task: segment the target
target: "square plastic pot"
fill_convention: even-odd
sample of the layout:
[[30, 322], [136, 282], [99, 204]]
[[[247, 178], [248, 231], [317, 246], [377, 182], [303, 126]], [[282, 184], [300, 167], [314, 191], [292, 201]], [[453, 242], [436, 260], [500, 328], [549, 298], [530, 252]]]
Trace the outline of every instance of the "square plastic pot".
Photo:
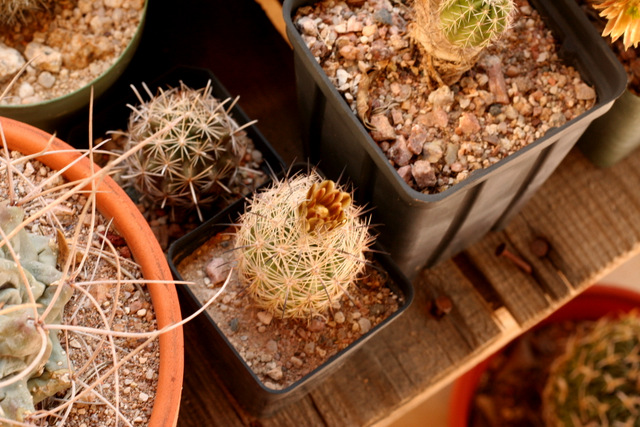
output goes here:
[[326, 75], [307, 47], [292, 21], [292, 16], [299, 7], [314, 3], [314, 0], [285, 0], [283, 10], [287, 33], [293, 47], [298, 97], [304, 140], [312, 160], [321, 165], [331, 179], [345, 172], [353, 181], [357, 189], [356, 198], [373, 206], [373, 222], [380, 224], [380, 240], [406, 275], [412, 280], [423, 266], [429, 267], [458, 253], [490, 231], [503, 228], [557, 167], [592, 121], [607, 111], [626, 86], [626, 74], [613, 54], [573, 0], [531, 1], [561, 44], [560, 54], [567, 64], [573, 65], [596, 90], [597, 101], [593, 108], [562, 126], [550, 129], [544, 136], [516, 153], [481, 171], [476, 171], [466, 180], [438, 194], [424, 194], [413, 189], [403, 181]]
[[[403, 296], [403, 302], [395, 313], [377, 325], [350, 345], [330, 358], [323, 364], [293, 384], [283, 389], [275, 390], [267, 387], [254, 373], [217, 325], [206, 312], [194, 319], [195, 324], [208, 346], [218, 377], [240, 405], [255, 416], [267, 416], [287, 405], [305, 396], [325, 378], [341, 366], [350, 355], [360, 348], [372, 337], [400, 316], [410, 305], [414, 296], [413, 285], [402, 273], [380, 245], [376, 244], [374, 248], [376, 252], [374, 258], [391, 279], [389, 285], [392, 291]], [[193, 253], [214, 235], [226, 229], [228, 225], [234, 223], [244, 210], [246, 199], [236, 202], [188, 234], [174, 242], [170, 247], [167, 255], [170, 267], [176, 280], [183, 280], [177, 268], [181, 261]], [[202, 304], [187, 286], [180, 286], [178, 290], [185, 317], [200, 308]]]

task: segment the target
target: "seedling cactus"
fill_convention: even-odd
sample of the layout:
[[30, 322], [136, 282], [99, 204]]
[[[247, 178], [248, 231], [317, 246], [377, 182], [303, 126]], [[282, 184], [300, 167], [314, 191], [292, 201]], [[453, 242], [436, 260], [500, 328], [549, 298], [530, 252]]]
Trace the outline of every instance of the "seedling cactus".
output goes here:
[[276, 316], [309, 319], [316, 315], [324, 316], [334, 302], [338, 301], [356, 279], [365, 264], [364, 253], [372, 242], [367, 223], [361, 216], [361, 209], [351, 204], [351, 196], [331, 181], [323, 181], [316, 172], [301, 174], [274, 183], [267, 190], [257, 193], [249, 203], [247, 210], [241, 217], [236, 235], [236, 251], [239, 277], [246, 283], [256, 305], [271, 312]]
[[127, 159], [127, 166], [124, 176], [125, 182], [133, 186], [141, 196], [160, 206], [196, 208], [202, 220], [201, 207], [210, 205], [220, 197], [230, 192], [229, 183], [234, 179], [236, 170], [242, 157], [246, 151], [246, 139], [241, 137], [244, 128], [254, 123], [248, 123], [241, 128], [228, 114], [237, 100], [228, 99], [221, 102], [211, 94], [211, 81], [203, 89], [192, 89], [181, 83], [179, 87], [161, 90], [154, 96], [146, 85], [144, 87], [150, 99], [146, 102], [139, 92], [133, 88], [141, 104], [132, 108], [127, 132], [129, 148], [149, 139], [145, 147]]
[[543, 395], [543, 403], [545, 422], [551, 426], [585, 426], [589, 425], [612, 426], [635, 426], [640, 416], [640, 320], [637, 313], [631, 313], [615, 320], [605, 318], [596, 323], [592, 331], [581, 337], [574, 337], [568, 342], [565, 352], [553, 364]]
[[454, 83], [463, 73], [474, 65], [481, 50], [495, 41], [509, 28], [515, 7], [512, 0], [415, 0], [414, 5], [416, 25], [413, 34], [414, 38], [424, 50], [428, 74], [440, 83], [449, 84]]

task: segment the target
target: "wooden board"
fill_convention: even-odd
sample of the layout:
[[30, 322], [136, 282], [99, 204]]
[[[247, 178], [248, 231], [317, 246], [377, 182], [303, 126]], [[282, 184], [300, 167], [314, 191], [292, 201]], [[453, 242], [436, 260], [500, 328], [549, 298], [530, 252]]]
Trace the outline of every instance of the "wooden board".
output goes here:
[[[613, 168], [599, 171], [574, 150], [532, 199], [504, 230], [491, 233], [460, 255], [420, 274], [416, 280], [417, 292], [414, 304], [399, 320], [371, 340], [336, 372], [302, 400], [285, 408], [270, 418], [256, 419], [244, 412], [218, 382], [204, 340], [198, 334], [197, 321], [185, 327], [186, 366], [179, 426], [232, 426], [369, 425], [433, 393], [481, 360], [542, 319], [564, 302], [640, 250], [640, 152]], [[305, 161], [296, 117], [297, 105], [291, 50], [254, 0], [210, 1], [186, 0], [177, 7], [167, 0], [155, 0], [150, 4], [147, 24], [139, 52], [123, 79], [111, 92], [114, 97], [129, 91], [128, 84], [152, 79], [174, 65], [192, 65], [211, 69], [233, 95], [241, 95], [240, 104], [249, 116], [259, 120], [258, 126], [287, 162]], [[532, 274], [525, 273], [507, 259], [494, 254], [501, 243], [532, 266]], [[452, 311], [438, 320], [430, 314], [429, 307], [434, 299], [443, 295], [452, 301]], [[535, 256], [530, 244], [540, 236], [549, 242], [550, 252], [544, 257]]]

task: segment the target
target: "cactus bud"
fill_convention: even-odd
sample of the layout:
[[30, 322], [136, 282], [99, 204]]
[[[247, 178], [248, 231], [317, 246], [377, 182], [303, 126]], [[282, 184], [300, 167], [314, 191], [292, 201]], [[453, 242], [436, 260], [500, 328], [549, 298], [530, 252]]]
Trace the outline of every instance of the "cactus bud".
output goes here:
[[343, 224], [346, 220], [346, 210], [351, 202], [351, 195], [336, 188], [334, 182], [330, 180], [325, 180], [320, 184], [314, 183], [309, 190], [306, 199], [300, 205], [299, 209], [301, 217], [306, 223], [306, 231], [312, 233], [318, 230], [331, 230]]

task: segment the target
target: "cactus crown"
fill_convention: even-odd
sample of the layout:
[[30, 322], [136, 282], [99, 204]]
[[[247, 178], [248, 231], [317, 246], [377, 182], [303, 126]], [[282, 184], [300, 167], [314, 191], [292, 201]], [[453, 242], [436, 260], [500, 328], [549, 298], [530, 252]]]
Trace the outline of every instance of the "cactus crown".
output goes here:
[[640, 398], [640, 321], [636, 311], [616, 319], [603, 319], [596, 324], [592, 331], [581, 337], [575, 337], [568, 342], [565, 353], [554, 362], [543, 393], [543, 402], [544, 414], [547, 425], [562, 426], [595, 425], [636, 425]]
[[229, 192], [228, 188], [241, 159], [246, 150], [247, 143], [242, 130], [254, 122], [241, 127], [228, 114], [236, 102], [228, 99], [221, 102], [211, 95], [212, 88], [210, 80], [205, 88], [193, 90], [181, 82], [180, 86], [166, 90], [160, 89], [157, 95], [153, 95], [145, 85], [150, 101], [144, 101], [137, 90], [133, 88], [140, 102], [137, 107], [129, 106], [132, 110], [129, 120], [127, 149], [149, 139], [148, 143], [134, 155], [127, 158], [127, 168], [124, 174], [127, 183], [135, 188], [142, 197], [160, 206], [196, 208], [201, 219], [200, 207], [210, 205], [219, 197]]
[[[31, 292], [38, 306], [38, 314], [42, 315], [47, 306], [52, 305], [45, 321], [59, 323], [62, 317], [63, 309], [72, 294], [71, 287], [64, 285], [58, 298], [54, 297], [62, 273], [56, 269], [56, 255], [50, 244], [50, 239], [44, 236], [29, 234], [22, 228], [10, 242], [11, 250], [8, 243], [0, 247], [0, 312], [0, 382], [12, 377], [25, 370], [41, 351], [42, 339], [34, 321], [33, 307], [28, 305]], [[35, 404], [71, 386], [70, 370], [67, 357], [61, 345], [55, 329], [48, 332], [45, 354], [39, 363], [27, 376], [0, 389], [0, 416], [22, 422], [26, 415], [35, 411]], [[21, 208], [9, 206], [3, 201], [0, 205], [0, 227], [2, 234], [0, 241], [18, 227], [25, 213]], [[31, 290], [26, 290], [25, 278]]]
[[364, 254], [372, 240], [366, 223], [361, 216], [361, 210], [350, 204], [351, 196], [340, 189], [331, 181], [322, 181], [317, 173], [313, 172], [274, 182], [267, 190], [256, 194], [241, 217], [236, 235], [236, 252], [239, 276], [246, 283], [257, 306], [283, 317], [304, 318], [309, 319], [315, 315], [323, 315], [331, 305], [339, 299], [356, 279], [365, 262]]
[[480, 48], [488, 45], [498, 38], [510, 25], [512, 12], [514, 8], [513, 0], [444, 0], [440, 6], [440, 25], [447, 39], [453, 44], [460, 47], [476, 47]]

